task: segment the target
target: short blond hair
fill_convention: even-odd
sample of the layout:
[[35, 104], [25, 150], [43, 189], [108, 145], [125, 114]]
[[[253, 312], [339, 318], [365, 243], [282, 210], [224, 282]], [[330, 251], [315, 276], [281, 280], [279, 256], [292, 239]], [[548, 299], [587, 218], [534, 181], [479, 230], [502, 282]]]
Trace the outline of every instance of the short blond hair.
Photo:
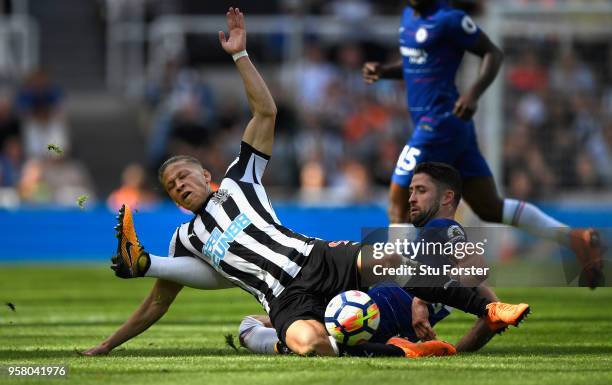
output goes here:
[[158, 172], [158, 179], [163, 186], [163, 179], [162, 181], [163, 174], [168, 166], [175, 163], [180, 162], [185, 162], [195, 164], [202, 168], [203, 167], [200, 161], [196, 158], [192, 156], [186, 155], [177, 155], [168, 159], [159, 167]]

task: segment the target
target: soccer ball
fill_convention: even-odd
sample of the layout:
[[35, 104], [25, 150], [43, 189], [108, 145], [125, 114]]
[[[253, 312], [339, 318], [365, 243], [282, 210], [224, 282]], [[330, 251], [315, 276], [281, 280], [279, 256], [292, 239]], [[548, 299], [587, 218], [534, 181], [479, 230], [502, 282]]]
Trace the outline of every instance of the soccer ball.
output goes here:
[[362, 343], [367, 342], [377, 330], [380, 319], [380, 315], [378, 307], [368, 294], [355, 290], [350, 290], [342, 293], [334, 297], [327, 306], [325, 313], [325, 323], [328, 333], [336, 339], [339, 343], [350, 346], [356, 345]]

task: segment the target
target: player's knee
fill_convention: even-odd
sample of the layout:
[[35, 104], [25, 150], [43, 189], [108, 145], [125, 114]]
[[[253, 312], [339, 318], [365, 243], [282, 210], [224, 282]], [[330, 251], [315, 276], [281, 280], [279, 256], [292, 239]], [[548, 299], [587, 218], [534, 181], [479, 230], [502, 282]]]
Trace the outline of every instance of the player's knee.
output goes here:
[[288, 347], [295, 353], [301, 355], [327, 355], [330, 348], [330, 343], [328, 337], [320, 331], [303, 321], [297, 321], [289, 327], [286, 333], [285, 340]]

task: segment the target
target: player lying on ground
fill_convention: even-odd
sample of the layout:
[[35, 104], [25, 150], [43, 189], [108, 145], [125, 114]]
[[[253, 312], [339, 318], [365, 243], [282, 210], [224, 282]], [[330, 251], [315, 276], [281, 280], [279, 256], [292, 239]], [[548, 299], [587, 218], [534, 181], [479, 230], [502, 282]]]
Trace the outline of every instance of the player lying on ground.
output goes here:
[[[408, 0], [408, 4], [403, 13], [399, 36], [400, 51], [402, 59], [394, 63], [382, 64], [375, 62], [364, 63], [363, 72], [365, 82], [372, 83], [384, 78], [393, 79], [404, 79], [406, 84], [408, 106], [415, 129], [399, 157], [391, 182], [389, 200], [389, 217], [391, 222], [398, 224], [409, 222], [409, 187], [415, 165], [421, 162], [433, 161], [451, 164], [459, 170], [464, 180], [463, 196], [466, 202], [482, 220], [516, 226], [540, 237], [558, 242], [572, 249], [582, 266], [581, 285], [587, 285], [593, 288], [602, 284], [603, 252], [598, 233], [593, 229], [573, 229], [549, 216], [530, 203], [511, 199], [500, 199], [490, 170], [478, 147], [474, 125], [472, 118], [476, 110], [478, 100], [496, 77], [503, 60], [503, 53], [473, 21], [465, 12], [450, 7], [445, 0]], [[460, 96], [455, 85], [456, 74], [466, 50], [482, 59], [478, 77], [466, 93]]]
[[[210, 186], [211, 175], [196, 159], [179, 155], [166, 161], [159, 169], [160, 181], [173, 201], [194, 213], [194, 219], [177, 227], [171, 245], [171, 256], [198, 258], [215, 271], [208, 287], [226, 287], [228, 281], [250, 293], [262, 304], [283, 343], [293, 352], [300, 354], [338, 355], [339, 351], [334, 339], [330, 339], [322, 321], [327, 301], [340, 292], [359, 288], [362, 271], [360, 260], [362, 245], [358, 243], [331, 243], [297, 233], [283, 226], [276, 217], [261, 181], [272, 150], [276, 112], [276, 106], [265, 83], [246, 54], [246, 37], [243, 14], [232, 7], [227, 14], [229, 38], [221, 31], [219, 37], [223, 49], [233, 57], [242, 79], [253, 115], [244, 132], [239, 156], [229, 167], [216, 193], [212, 193]], [[162, 258], [149, 255], [139, 243], [133, 224], [132, 212], [125, 206], [119, 217], [118, 234], [119, 244], [113, 268], [121, 278], [148, 276], [160, 278], [145, 301], [117, 332], [99, 346], [85, 353], [92, 354], [108, 351], [145, 330], [162, 316], [183, 285], [166, 280], [177, 272], [191, 278], [191, 271], [182, 268], [185, 258]], [[517, 325], [529, 311], [528, 304], [510, 305], [491, 301], [477, 292], [445, 277], [439, 277], [435, 287], [411, 287], [412, 295], [431, 302], [440, 302], [481, 317], [495, 330], [505, 329], [509, 325]], [[395, 345], [373, 344], [360, 345], [367, 354], [416, 356], [453, 354], [455, 348], [438, 340], [416, 344], [403, 340]], [[454, 204], [454, 191], [448, 190], [443, 193], [451, 199], [445, 199], [445, 205]]]
[[[449, 315], [452, 309], [441, 304], [429, 304], [411, 295], [408, 290], [393, 285], [385, 284], [370, 289], [367, 294], [376, 302], [380, 313], [380, 323], [370, 342], [384, 343], [394, 337], [405, 338], [413, 342], [437, 339], [433, 327]], [[281, 354], [286, 353], [284, 346], [280, 344], [275, 330], [272, 325], [268, 316], [262, 315], [245, 316], [239, 327], [239, 339], [241, 344], [253, 353], [266, 354]], [[474, 352], [483, 347], [496, 333], [489, 328], [481, 317], [456, 345], [457, 352]], [[481, 287], [484, 295], [496, 297], [489, 288]]]
[[[415, 169], [415, 175], [410, 186], [413, 214], [411, 219], [421, 230], [418, 238], [430, 243], [437, 242], [441, 244], [463, 242], [467, 240], [463, 227], [454, 220], [455, 206], [459, 202], [462, 181], [458, 171], [447, 165], [427, 162], [418, 165]], [[384, 342], [398, 336], [414, 342], [432, 340], [436, 338], [433, 326], [450, 314], [450, 308], [441, 304], [430, 304], [415, 297], [408, 290], [385, 282], [370, 289], [367, 294], [377, 303], [381, 316], [380, 323], [376, 332], [370, 342]], [[245, 316], [239, 328], [239, 337], [241, 344], [256, 353], [282, 353], [286, 350], [279, 342], [268, 316]], [[457, 352], [476, 351], [486, 344], [495, 334], [486, 324], [483, 319], [478, 319], [473, 327], [456, 345]], [[494, 300], [498, 300], [493, 291], [484, 285], [477, 288], [482, 295]], [[449, 189], [454, 191], [454, 204], [449, 205], [443, 194]], [[448, 260], [443, 256], [427, 256], [441, 260]], [[422, 256], [415, 257], [422, 260]]]

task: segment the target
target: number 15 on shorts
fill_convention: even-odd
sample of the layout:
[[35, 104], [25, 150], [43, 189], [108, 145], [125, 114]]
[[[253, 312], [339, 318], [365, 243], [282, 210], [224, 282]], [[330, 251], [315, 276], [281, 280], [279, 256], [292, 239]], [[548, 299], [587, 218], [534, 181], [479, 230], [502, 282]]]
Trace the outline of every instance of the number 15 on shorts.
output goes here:
[[406, 145], [403, 149], [398, 159], [395, 171], [396, 175], [406, 175], [413, 171], [417, 164], [417, 157], [421, 155], [421, 150], [417, 149], [417, 148]]

